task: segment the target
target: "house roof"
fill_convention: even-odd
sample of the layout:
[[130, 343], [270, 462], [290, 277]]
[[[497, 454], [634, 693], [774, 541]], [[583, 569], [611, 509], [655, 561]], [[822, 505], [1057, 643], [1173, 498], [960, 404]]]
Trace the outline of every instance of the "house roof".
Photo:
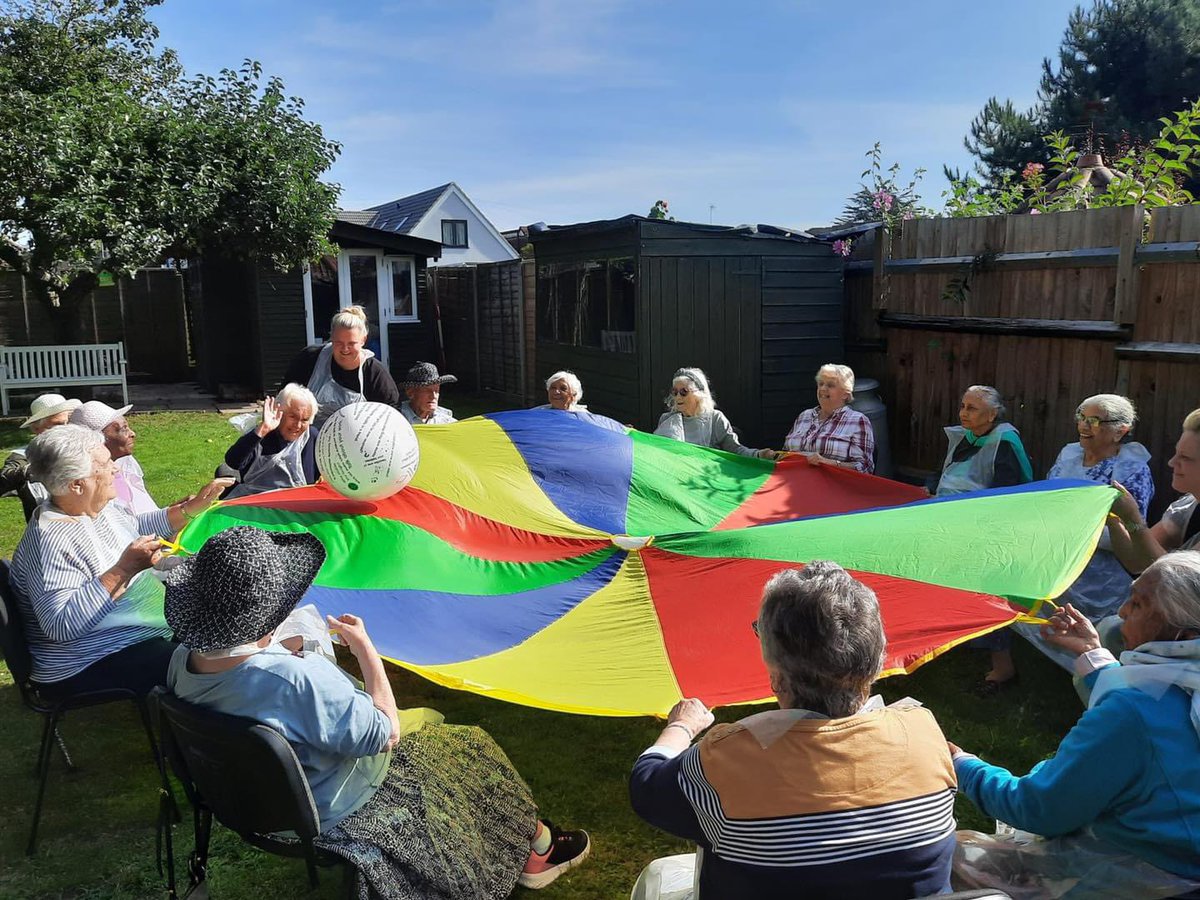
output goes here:
[[680, 232], [761, 239], [790, 240], [807, 243], [819, 240], [806, 231], [763, 224], [752, 225], [726, 226], [658, 219], [633, 214], [615, 219], [587, 222], [561, 226], [547, 226], [541, 223], [529, 227], [529, 239], [535, 243], [539, 240], [559, 236], [578, 236], [630, 229], [640, 223], [649, 223], [662, 228]]
[[374, 224], [375, 214], [368, 211], [340, 210], [330, 230], [330, 236], [335, 242], [369, 246], [400, 253], [417, 255], [429, 259], [439, 259], [442, 253], [442, 243], [380, 228]]
[[454, 184], [450, 182], [418, 193], [369, 208], [367, 212], [374, 213], [374, 220], [370, 223], [372, 227], [401, 234], [409, 234], [429, 211]]

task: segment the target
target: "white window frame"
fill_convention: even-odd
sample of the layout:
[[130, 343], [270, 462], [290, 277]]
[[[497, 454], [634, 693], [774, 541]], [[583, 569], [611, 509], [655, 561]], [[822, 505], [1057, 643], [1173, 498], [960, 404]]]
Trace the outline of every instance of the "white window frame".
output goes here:
[[[418, 304], [416, 273], [416, 257], [408, 255], [384, 255], [383, 260], [383, 268], [386, 273], [388, 292], [387, 321], [391, 323], [420, 323], [420, 310]], [[392, 288], [393, 283], [391, 266], [394, 261], [405, 261], [409, 264], [410, 291], [413, 311], [411, 315], [395, 315], [395, 297]]]

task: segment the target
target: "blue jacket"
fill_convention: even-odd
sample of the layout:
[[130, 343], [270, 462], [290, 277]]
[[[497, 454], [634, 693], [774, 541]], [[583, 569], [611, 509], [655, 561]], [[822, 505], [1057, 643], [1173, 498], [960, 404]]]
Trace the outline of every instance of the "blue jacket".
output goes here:
[[[1200, 878], [1200, 737], [1190, 721], [1190, 696], [1180, 688], [1171, 687], [1158, 699], [1139, 689], [1126, 687], [1109, 692], [1085, 713], [1061, 743], [1055, 756], [1038, 764], [1027, 776], [1019, 777], [970, 755], [954, 760], [960, 788], [983, 812], [1018, 828], [1049, 837], [1063, 835], [1090, 825], [1096, 836], [1164, 870], [1193, 879]], [[1090, 674], [1084, 682], [1090, 687], [1104, 669]]]

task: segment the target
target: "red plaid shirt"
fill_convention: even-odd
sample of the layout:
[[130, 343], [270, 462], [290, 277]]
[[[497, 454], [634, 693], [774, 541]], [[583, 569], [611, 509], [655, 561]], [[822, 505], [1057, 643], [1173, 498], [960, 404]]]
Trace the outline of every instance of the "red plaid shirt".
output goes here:
[[786, 450], [806, 453], [815, 452], [826, 458], [839, 462], [851, 463], [858, 471], [869, 473], [874, 471], [874, 439], [872, 426], [867, 416], [846, 406], [836, 411], [823, 422], [818, 418], [819, 406], [806, 410], [800, 414], [787, 437], [784, 446]]

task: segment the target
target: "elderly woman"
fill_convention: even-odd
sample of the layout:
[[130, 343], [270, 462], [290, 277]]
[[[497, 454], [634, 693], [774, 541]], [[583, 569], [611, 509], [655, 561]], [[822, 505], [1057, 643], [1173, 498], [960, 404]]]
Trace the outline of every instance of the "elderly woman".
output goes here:
[[818, 405], [801, 413], [785, 440], [784, 449], [804, 454], [813, 464], [831, 464], [868, 473], [873, 472], [875, 443], [872, 425], [868, 417], [850, 408], [853, 397], [855, 377], [851, 367], [831, 363], [821, 366], [816, 375]]
[[777, 454], [771, 449], [751, 449], [742, 445], [727, 418], [715, 405], [715, 399], [710, 390], [708, 378], [699, 368], [685, 367], [677, 370], [673, 377], [671, 390], [665, 400], [668, 411], [661, 415], [654, 434], [696, 445], [718, 449], [744, 456], [772, 459]]
[[[1148, 464], [1150, 453], [1142, 444], [1127, 439], [1137, 417], [1130, 399], [1114, 394], [1100, 394], [1085, 399], [1076, 410], [1075, 421], [1080, 441], [1065, 446], [1048, 473], [1047, 478], [1071, 478], [1106, 484], [1116, 481], [1125, 485], [1133, 496], [1139, 513], [1144, 517], [1154, 493], [1154, 483]], [[1115, 613], [1128, 595], [1132, 579], [1111, 550], [1111, 543], [1105, 533], [1087, 567], [1062, 596], [1059, 602], [1069, 602], [1095, 623]], [[1070, 670], [1075, 658], [1042, 641], [1037, 625], [1021, 624], [1013, 627], [1061, 666]]]
[[1122, 636], [1130, 650], [1121, 654], [1120, 664], [1102, 647], [1088, 616], [1066, 604], [1042, 630], [1047, 641], [1077, 656], [1075, 667], [1089, 693], [1088, 708], [1054, 754], [1022, 778], [951, 746], [961, 791], [988, 816], [1050, 839], [1043, 845], [1014, 846], [1012, 840], [960, 834], [961, 849], [954, 874], [968, 885], [994, 885], [1019, 897], [1021, 887], [1042, 898], [1051, 881], [1059, 888], [1074, 884], [1070, 897], [1171, 897], [1200, 886], [1200, 668], [1200, 553], [1182, 552], [1159, 558], [1135, 581], [1131, 595], [1120, 611]]
[[[48, 495], [40, 483], [29, 480], [25, 447], [12, 450], [0, 469], [0, 496], [16, 495], [20, 499], [26, 523], [31, 518], [35, 509]], [[62, 394], [51, 393], [38, 396], [31, 404], [30, 416], [21, 423], [21, 428], [27, 428], [36, 436], [50, 429], [67, 423], [71, 412], [82, 403], [76, 399], [67, 399]]]
[[240, 473], [240, 482], [226, 495], [231, 498], [272, 490], [302, 486], [315, 483], [320, 474], [314, 455], [319, 428], [312, 424], [320, 407], [310, 389], [291, 382], [274, 398], [267, 397], [264, 401], [262, 422], [233, 444], [225, 455], [225, 464]]
[[1016, 428], [1003, 420], [1005, 409], [998, 391], [992, 386], [975, 385], [968, 388], [962, 397], [959, 414], [960, 425], [945, 427], [949, 444], [942, 471], [935, 493], [943, 496], [996, 487], [1012, 486], [1032, 481], [1032, 468]]
[[174, 568], [166, 580], [166, 616], [181, 644], [171, 661], [167, 685], [177, 696], [199, 706], [256, 720], [277, 729], [293, 747], [306, 775], [320, 823], [319, 845], [356, 864], [372, 897], [504, 898], [519, 884], [539, 889], [584, 860], [591, 846], [586, 831], [562, 831], [539, 819], [527, 786], [496, 743], [479, 728], [444, 725], [432, 710], [399, 713], [384, 667], [361, 620], [352, 614], [327, 619], [359, 664], [363, 689], [324, 655], [308, 652], [292, 653], [272, 641], [272, 635], [311, 585], [327, 555], [320, 541], [309, 533], [275, 533], [242, 525], [212, 536], [197, 554]]
[[1196, 508], [1196, 498], [1200, 493], [1200, 409], [1195, 409], [1184, 419], [1182, 433], [1175, 446], [1175, 452], [1168, 462], [1172, 475], [1172, 487], [1184, 495], [1169, 506], [1158, 523], [1148, 528], [1145, 518], [1145, 508], [1141, 506], [1133, 484], [1127, 487], [1117, 480], [1115, 484], [1123, 493], [1115, 500], [1109, 523], [1109, 533], [1112, 551], [1129, 571], [1140, 572], [1158, 558], [1169, 552], [1180, 549], [1200, 549], [1200, 516], [1193, 515]]
[[346, 405], [364, 400], [378, 402], [397, 407], [400, 402], [399, 390], [387, 369], [365, 345], [369, 332], [367, 316], [363, 307], [350, 306], [336, 313], [331, 321], [329, 342], [320, 346], [304, 348], [287, 370], [284, 382], [306, 385], [315, 396], [320, 409], [315, 423], [319, 426], [334, 412]]
[[546, 379], [545, 386], [547, 393], [548, 403], [536, 408], [572, 411], [587, 408], [580, 403], [583, 396], [583, 389], [579, 378], [572, 372], [565, 370], [556, 372]]
[[[758, 713], [733, 724], [716, 726], [699, 744], [692, 743], [714, 718], [699, 700], [683, 700], [672, 709], [659, 739], [635, 762], [629, 789], [634, 810], [646, 821], [675, 835], [700, 844], [699, 897], [769, 897], [908, 898], [946, 892], [955, 842], [953, 811], [955, 780], [944, 737], [931, 713], [912, 700], [886, 706], [869, 692], [882, 667], [886, 640], [875, 593], [833, 562], [812, 562], [801, 570], [784, 570], [767, 582], [754, 628], [780, 709]], [[649, 900], [656, 895], [645, 887], [658, 881], [656, 863], [641, 878], [633, 896]]]
[[32, 660], [32, 679], [43, 694], [52, 700], [80, 690], [123, 688], [144, 694], [163, 681], [174, 645], [163, 617], [163, 584], [146, 571], [161, 558], [161, 539], [182, 528], [187, 520], [205, 509], [229, 482], [215, 479], [193, 498], [137, 516], [115, 498], [113, 463], [102, 433], [69, 423], [38, 435], [27, 448], [31, 477], [42, 483], [51, 496], [37, 508], [13, 556], [12, 582], [24, 615]]

